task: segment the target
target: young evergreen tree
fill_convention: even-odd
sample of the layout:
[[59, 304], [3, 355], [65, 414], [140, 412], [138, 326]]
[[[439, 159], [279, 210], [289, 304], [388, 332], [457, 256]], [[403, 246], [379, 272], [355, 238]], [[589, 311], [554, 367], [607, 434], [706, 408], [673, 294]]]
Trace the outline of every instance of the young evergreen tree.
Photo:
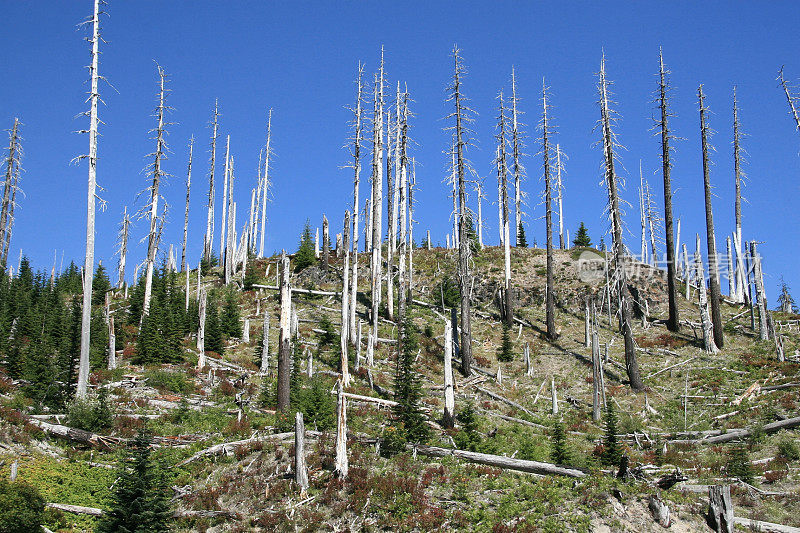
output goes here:
[[204, 254], [201, 260], [200, 267], [202, 276], [208, 275], [213, 268], [217, 266], [219, 261], [217, 256], [212, 250], [208, 255]]
[[609, 402], [607, 406], [605, 420], [605, 431], [603, 439], [604, 449], [600, 460], [605, 464], [615, 466], [619, 465], [622, 457], [622, 451], [617, 438], [617, 426], [618, 422], [616, 413], [614, 407], [613, 402]]
[[97, 268], [92, 283], [92, 305], [103, 305], [105, 302], [105, 293], [111, 289], [111, 282], [109, 276], [107, 275], [105, 267], [100, 263]]
[[567, 435], [563, 421], [557, 420], [554, 425], [551, 433], [552, 441], [552, 445], [550, 457], [553, 463], [561, 465], [566, 465], [571, 463], [572, 455], [567, 442]]
[[528, 246], [525, 232], [523, 223], [520, 222], [517, 233], [517, 242], [516, 247], [520, 247], [525, 248]]
[[462, 449], [470, 451], [477, 451], [482, 440], [481, 435], [478, 431], [479, 427], [477, 418], [472, 401], [468, 401], [464, 408], [456, 417], [461, 427], [459, 431], [454, 437], [454, 441], [458, 449]]
[[511, 338], [511, 327], [507, 322], [503, 321], [502, 326], [502, 341], [500, 347], [498, 347], [497, 354], [498, 361], [505, 362], [511, 361], [513, 358], [513, 342]]
[[170, 508], [169, 487], [162, 470], [151, 456], [151, 437], [145, 433], [141, 433], [131, 442], [128, 453], [119, 466], [119, 478], [115, 485], [110, 509], [100, 520], [95, 531], [99, 533], [155, 533], [166, 532], [171, 529], [172, 513]]
[[584, 222], [580, 222], [580, 225], [576, 235], [572, 242], [575, 247], [591, 247], [591, 240], [588, 234], [588, 231], [584, 224]]
[[214, 352], [221, 355], [224, 354], [225, 347], [216, 298], [211, 296], [208, 301], [206, 313], [205, 336], [205, 347], [206, 351]]
[[227, 291], [225, 303], [222, 311], [221, 322], [221, 326], [223, 333], [230, 337], [237, 338], [242, 337], [242, 324], [237, 296], [234, 291]]
[[45, 499], [34, 486], [22, 481], [9, 482], [4, 476], [0, 481], [0, 533], [24, 533], [41, 531], [42, 522], [44, 521]]
[[259, 277], [256, 267], [255, 263], [250, 263], [247, 267], [245, 275], [243, 279], [243, 291], [253, 291], [253, 285], [258, 283]]
[[294, 256], [294, 268], [295, 272], [299, 272], [311, 265], [315, 264], [317, 260], [315, 256], [313, 238], [311, 232], [310, 222], [307, 219], [302, 233], [298, 249]]
[[779, 296], [777, 300], [778, 306], [778, 310], [785, 313], [797, 313], [797, 307], [789, 291], [789, 286], [781, 276], [781, 287]]
[[421, 376], [414, 364], [417, 355], [418, 345], [415, 328], [407, 318], [401, 325], [402, 346], [398, 355], [395, 380], [395, 401], [399, 402], [394, 408], [394, 416], [396, 420], [402, 423], [406, 439], [411, 442], [423, 443], [428, 440], [429, 430], [421, 409], [422, 389]]

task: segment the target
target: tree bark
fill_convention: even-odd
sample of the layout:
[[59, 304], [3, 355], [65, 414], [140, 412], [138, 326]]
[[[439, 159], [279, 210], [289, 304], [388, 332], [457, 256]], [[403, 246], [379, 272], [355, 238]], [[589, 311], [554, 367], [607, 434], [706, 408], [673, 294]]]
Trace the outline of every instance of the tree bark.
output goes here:
[[330, 257], [330, 245], [329, 224], [327, 218], [323, 213], [323, 225], [322, 223], [323, 231], [322, 258], [322, 268], [325, 272], [328, 270]]
[[212, 128], [211, 149], [209, 179], [209, 190], [207, 200], [207, 224], [204, 243], [204, 257], [209, 261], [213, 250], [214, 220], [215, 183], [216, 146], [218, 135], [218, 121], [219, 113], [217, 100], [215, 100]]
[[[359, 191], [361, 168], [361, 144], [363, 139], [362, 120], [362, 83], [363, 67], [359, 61], [358, 69], [356, 105], [353, 110], [354, 114], [354, 133], [352, 139], [352, 150], [354, 175], [353, 186], [354, 190], [353, 194], [352, 247], [352, 268], [350, 288], [349, 327], [349, 339], [356, 339], [357, 329], [356, 309], [357, 299], [358, 275], [359, 208]], [[360, 342], [360, 333], [357, 338]]]
[[185, 215], [184, 220], [183, 236], [181, 262], [181, 272], [186, 272], [188, 277], [186, 258], [186, 254], [188, 230], [188, 223], [190, 199], [191, 173], [193, 150], [193, 135], [189, 142], [189, 151], [187, 171], [186, 190]]
[[761, 259], [757, 251], [755, 241], [750, 241], [750, 253], [753, 263], [753, 272], [755, 284], [756, 298], [756, 304], [758, 309], [759, 323], [759, 338], [766, 341], [769, 337], [767, 314], [768, 312], [764, 293], [763, 278], [763, 274], [761, 266]]
[[611, 118], [608, 103], [607, 83], [605, 73], [604, 57], [601, 64], [599, 87], [601, 99], [601, 116], [605, 162], [605, 179], [608, 190], [613, 235], [615, 280], [618, 285], [617, 291], [620, 304], [621, 326], [624, 339], [625, 359], [626, 372], [629, 379], [631, 388], [635, 391], [643, 390], [644, 386], [640, 373], [633, 336], [629, 289], [626, 277], [624, 244], [622, 238], [622, 227], [618, 193], [617, 188], [617, 177], [614, 170], [614, 138], [611, 128]]
[[348, 344], [349, 322], [349, 289], [348, 285], [350, 273], [349, 271], [350, 253], [349, 233], [350, 229], [350, 213], [348, 209], [345, 214], [344, 220], [343, 241], [342, 245], [344, 252], [344, 263], [342, 272], [341, 315], [340, 346], [340, 369], [342, 373], [342, 378], [345, 387], [349, 386], [350, 377], [348, 368], [349, 364]]
[[295, 428], [295, 481], [304, 493], [309, 488], [308, 472], [306, 464], [305, 451], [305, 429], [303, 417], [303, 413], [299, 411], [296, 413]]
[[206, 363], [205, 356], [205, 327], [207, 308], [207, 295], [205, 291], [201, 289], [199, 303], [199, 327], [197, 337], [197, 348], [199, 356], [197, 366], [198, 370], [202, 370]]
[[695, 276], [697, 281], [701, 323], [705, 348], [707, 353], [717, 353], [718, 349], [713, 338], [713, 326], [709, 315], [704, 272], [703, 271], [703, 264], [700, 249], [700, 238], [697, 234], [696, 239], [695, 266]]
[[269, 313], [265, 304], [265, 307], [263, 317], [261, 355], [261, 359], [260, 372], [263, 374], [268, 374], [269, 372]]
[[265, 152], [264, 175], [263, 175], [261, 195], [261, 207], [260, 211], [261, 217], [260, 223], [261, 231], [259, 239], [259, 257], [265, 257], [264, 252], [264, 246], [266, 231], [266, 205], [270, 188], [269, 175], [269, 163], [271, 152], [271, 125], [272, 109], [270, 109], [268, 115], [268, 123], [267, 140]]
[[379, 327], [379, 313], [381, 297], [382, 259], [381, 261], [382, 234], [383, 172], [383, 132], [384, 100], [384, 72], [383, 51], [382, 47], [381, 56], [380, 73], [375, 84], [375, 100], [373, 142], [372, 196], [371, 203], [372, 214], [371, 257], [371, 284], [372, 302], [371, 317], [373, 322], [374, 342], [378, 335]]
[[545, 189], [546, 225], [546, 293], [545, 297], [546, 313], [546, 329], [548, 340], [556, 341], [558, 335], [555, 324], [554, 281], [554, 267], [552, 221], [552, 178], [550, 168], [550, 147], [549, 143], [550, 127], [547, 112], [549, 106], [547, 102], [547, 89], [543, 81], [542, 98], [543, 105], [542, 126], [542, 146]]
[[513, 293], [511, 285], [511, 271], [509, 213], [508, 182], [506, 127], [507, 123], [502, 90], [499, 94], [500, 110], [497, 139], [498, 143], [496, 163], [498, 176], [498, 186], [500, 193], [500, 203], [499, 207], [502, 227], [504, 255], [504, 279], [503, 298], [504, 302], [503, 309], [504, 320], [509, 326], [513, 326]]
[[708, 522], [712, 529], [718, 533], [733, 533], [734, 529], [734, 515], [733, 506], [730, 493], [730, 486], [726, 485], [709, 486], [709, 499]]
[[342, 380], [337, 383], [338, 390], [337, 403], [337, 420], [336, 443], [336, 456], [334, 470], [337, 475], [344, 480], [348, 476], [349, 466], [347, 452], [347, 435], [346, 398], [344, 394]]
[[443, 427], [448, 428], [454, 428], [455, 422], [454, 386], [452, 368], [453, 342], [453, 334], [452, 325], [447, 321], [445, 322], [444, 345], [444, 400], [445, 404], [443, 422]]
[[713, 325], [714, 341], [718, 349], [724, 345], [720, 304], [721, 300], [718, 265], [711, 200], [712, 193], [710, 179], [709, 140], [708, 142], [709, 130], [706, 117], [707, 109], [704, 102], [703, 88], [701, 84], [698, 90], [701, 124], [701, 136], [704, 183], [708, 257], [709, 267], [709, 297], [711, 309], [711, 320]]
[[513, 169], [515, 188], [515, 245], [519, 247], [519, 232], [522, 222], [522, 201], [523, 197], [521, 189], [522, 181], [524, 174], [524, 168], [521, 163], [522, 149], [522, 133], [519, 126], [517, 105], [518, 99], [516, 92], [516, 86], [515, 71], [512, 66], [512, 121], [511, 125]]
[[290, 405], [291, 346], [291, 313], [292, 309], [291, 298], [289, 260], [284, 250], [280, 257], [281, 273], [281, 285], [280, 300], [281, 306], [277, 377], [277, 409], [283, 411], [288, 409]]
[[564, 467], [546, 463], [506, 457], [497, 455], [423, 445], [408, 446], [422, 456], [441, 457], [452, 456], [466, 461], [498, 468], [544, 475], [558, 475], [575, 478], [582, 478], [586, 476], [585, 472], [574, 468]]

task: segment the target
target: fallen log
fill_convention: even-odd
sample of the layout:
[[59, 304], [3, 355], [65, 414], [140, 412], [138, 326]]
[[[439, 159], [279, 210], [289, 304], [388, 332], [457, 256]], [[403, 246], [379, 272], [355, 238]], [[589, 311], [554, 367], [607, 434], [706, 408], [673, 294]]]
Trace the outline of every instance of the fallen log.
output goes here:
[[[241, 518], [240, 514], [233, 511], [221, 510], [176, 510], [173, 514], [173, 518], [212, 518], [216, 517]], [[99, 508], [65, 504], [53, 503], [48, 502], [44, 506], [51, 508], [75, 514], [81, 514], [99, 517], [104, 515], [106, 511]]]
[[[749, 437], [752, 431], [748, 429], [734, 429], [722, 434], [701, 439], [692, 442], [694, 443], [715, 444], [728, 442]], [[784, 429], [789, 429], [800, 426], [800, 416], [796, 416], [788, 419], [770, 423], [763, 426], [763, 431], [767, 434], [775, 433]]]
[[740, 525], [751, 530], [756, 531], [780, 533], [800, 533], [800, 528], [762, 521], [738, 517], [734, 517], [734, 524]]
[[105, 513], [102, 509], [89, 507], [65, 504], [53, 503], [45, 503], [46, 507], [76, 514], [81, 514], [93, 516], [101, 516]]
[[180, 467], [195, 461], [203, 457], [222, 454], [231, 454], [237, 447], [252, 444], [259, 442], [265, 442], [279, 440], [286, 440], [293, 439], [295, 435], [294, 431], [291, 432], [287, 432], [268, 435], [258, 435], [246, 439], [218, 444], [197, 452], [193, 455], [177, 464], [176, 467]]
[[424, 445], [409, 445], [407, 449], [414, 450], [417, 454], [432, 457], [441, 457], [452, 456], [470, 462], [505, 469], [543, 475], [558, 475], [576, 478], [586, 477], [586, 473], [576, 468], [564, 467], [548, 463], [511, 458], [503, 456], [468, 451], [464, 450], [443, 448]]
[[505, 403], [531, 416], [535, 416], [535, 414], [523, 406], [518, 403], [490, 391], [489, 390], [479, 386], [475, 386], [476, 389], [481, 392], [492, 398]]
[[29, 422], [43, 430], [47, 434], [100, 448], [109, 448], [113, 445], [118, 445], [125, 441], [123, 439], [101, 435], [87, 431], [58, 424], [54, 424], [41, 420], [29, 418]]

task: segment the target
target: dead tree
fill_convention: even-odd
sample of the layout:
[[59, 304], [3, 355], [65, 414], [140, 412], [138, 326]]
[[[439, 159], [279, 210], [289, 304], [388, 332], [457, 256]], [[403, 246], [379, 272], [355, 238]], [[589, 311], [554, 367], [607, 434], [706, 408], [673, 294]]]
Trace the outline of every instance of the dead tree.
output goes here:
[[707, 353], [717, 353], [718, 349], [713, 339], [713, 327], [709, 313], [704, 272], [703, 271], [703, 264], [700, 249], [700, 239], [699, 234], [696, 237], [695, 268], [695, 276], [698, 287], [698, 295], [701, 323], [701, 327], [703, 334], [704, 347]]
[[448, 428], [453, 428], [455, 423], [454, 386], [452, 368], [453, 344], [453, 331], [451, 323], [445, 320], [444, 347], [444, 399], [445, 403], [443, 421], [443, 427]]
[[205, 327], [207, 308], [207, 295], [204, 289], [200, 289], [199, 306], [199, 325], [197, 337], [197, 348], [199, 357], [197, 367], [199, 371], [205, 366]]
[[280, 320], [277, 373], [277, 409], [282, 411], [288, 409], [290, 404], [291, 345], [291, 318], [292, 312], [289, 259], [283, 250], [280, 260], [280, 270], [281, 274], [280, 283]]
[[323, 213], [323, 221], [322, 225], [323, 229], [322, 260], [322, 270], [327, 271], [329, 267], [330, 255], [330, 242], [329, 223], [326, 216]]
[[[387, 156], [386, 169], [388, 198], [387, 199], [388, 222], [387, 269], [386, 281], [387, 313], [389, 319], [394, 321], [394, 260], [398, 239], [400, 180], [399, 176], [400, 154], [400, 138], [402, 105], [401, 100], [400, 82], [398, 80], [395, 105], [396, 119], [392, 128], [391, 111], [387, 109]], [[392, 146], [392, 132], [394, 136], [394, 146]], [[392, 156], [394, 156], [394, 164], [392, 164]]]
[[783, 67], [780, 68], [778, 78], [786, 96], [790, 112], [793, 118], [798, 131], [800, 133], [800, 115], [797, 109], [797, 102], [800, 98], [799, 96], [790, 93], [790, 88], [783, 75]]
[[381, 255], [382, 233], [383, 175], [383, 125], [384, 103], [384, 70], [383, 49], [382, 47], [379, 75], [376, 79], [373, 122], [372, 194], [371, 203], [372, 216], [371, 251], [371, 316], [373, 323], [373, 342], [378, 338], [379, 312], [381, 297], [381, 278], [382, 262]]
[[363, 111], [362, 107], [363, 101], [362, 91], [363, 87], [362, 81], [363, 65], [359, 62], [358, 68], [356, 105], [350, 109], [353, 113], [353, 134], [350, 139], [351, 143], [351, 155], [353, 159], [352, 167], [354, 171], [354, 180], [352, 230], [352, 268], [350, 288], [349, 327], [349, 336], [352, 341], [357, 341], [356, 305], [357, 301], [358, 273], [358, 263], [359, 217], [359, 191], [361, 168], [361, 147], [363, 140], [363, 124], [362, 119]]
[[207, 226], [204, 241], [203, 256], [209, 262], [213, 250], [214, 218], [215, 182], [216, 146], [218, 135], [218, 119], [219, 115], [218, 106], [218, 101], [215, 100], [214, 112], [213, 116], [211, 145], [210, 152], [209, 190], [207, 200]]
[[673, 221], [671, 174], [672, 165], [669, 142], [674, 138], [669, 129], [668, 124], [669, 117], [674, 116], [669, 110], [669, 93], [671, 89], [667, 76], [669, 72], [664, 68], [663, 56], [660, 50], [659, 57], [659, 98], [660, 120], [655, 123], [661, 136], [661, 152], [664, 195], [664, 222], [667, 268], [668, 310], [667, 329], [677, 333], [680, 328], [677, 298], [676, 261], [677, 263], [676, 247], [674, 242]]
[[[13, 226], [15, 219], [16, 196], [18, 191], [20, 190], [19, 185], [21, 170], [21, 164], [15, 165], [13, 180], [11, 186], [11, 195], [5, 237], [1, 244], [2, 244], [2, 252], [0, 255], [0, 264], [6, 264], [8, 255], [10, 248], [10, 244], [13, 231]], [[21, 146], [18, 151], [21, 155]]]
[[194, 140], [192, 135], [189, 142], [189, 153], [187, 170], [186, 191], [185, 213], [183, 235], [181, 265], [181, 272], [187, 272], [187, 280], [188, 276], [186, 261], [186, 253], [188, 229], [188, 222], [190, 197], [191, 175], [193, 144]]
[[346, 405], [347, 400], [343, 390], [343, 385], [340, 379], [337, 383], [337, 407], [336, 454], [334, 470], [337, 475], [343, 479], [347, 477], [349, 469], [349, 465], [347, 453], [347, 428]]
[[226, 251], [226, 245], [228, 222], [227, 209], [228, 211], [228, 180], [230, 160], [230, 134], [226, 138], [226, 147], [224, 163], [223, 188], [223, 196], [220, 235], [220, 244], [219, 261], [223, 266], [225, 263], [224, 258]]
[[519, 115], [523, 113], [517, 107], [519, 99], [517, 96], [515, 72], [512, 66], [512, 83], [511, 81], [512, 95], [511, 137], [515, 196], [515, 245], [519, 247], [519, 233], [522, 222], [522, 210], [524, 195], [522, 191], [522, 184], [525, 174], [525, 169], [521, 162], [522, 152], [524, 145], [522, 139], [523, 133], [521, 128], [522, 124], [519, 120]]
[[755, 241], [751, 241], [749, 245], [750, 249], [750, 255], [753, 266], [753, 271], [756, 299], [756, 305], [758, 309], [759, 323], [759, 338], [766, 341], [769, 337], [768, 318], [768, 311], [764, 292], [763, 279], [763, 273], [761, 263], [761, 259], [757, 251]]
[[483, 250], [483, 227], [482, 206], [482, 202], [485, 198], [483, 191], [483, 179], [476, 175], [475, 184], [475, 191], [477, 202], [477, 227], [478, 249]]
[[21, 151], [19, 131], [20, 123], [16, 117], [9, 133], [9, 142], [8, 155], [6, 159], [6, 169], [3, 189], [2, 206], [0, 209], [0, 263], [4, 268], [7, 262], [8, 248], [6, 242], [10, 241], [11, 228], [13, 220], [14, 197], [16, 191], [21, 155]]
[[500, 104], [496, 138], [497, 142], [496, 161], [499, 196], [499, 204], [501, 227], [503, 238], [504, 262], [503, 311], [503, 318], [507, 325], [513, 326], [513, 294], [511, 284], [511, 272], [509, 212], [507, 154], [506, 149], [508, 143], [506, 137], [507, 120], [505, 114], [505, 109], [502, 90], [498, 96]]
[[547, 337], [554, 342], [558, 336], [555, 324], [554, 281], [554, 268], [552, 222], [552, 190], [551, 155], [550, 136], [553, 132], [548, 117], [548, 110], [551, 106], [548, 102], [548, 91], [543, 79], [542, 98], [543, 112], [540, 126], [542, 133], [541, 138], [545, 189], [546, 257], [546, 295], [545, 299], [546, 309], [546, 329]]
[[[409, 296], [409, 291], [407, 263], [409, 249], [408, 238], [408, 164], [408, 120], [409, 116], [408, 95], [407, 91], [402, 94], [402, 111], [398, 124], [398, 137], [400, 141], [397, 146], [399, 154], [395, 171], [399, 180], [398, 194], [399, 218], [398, 274], [398, 299], [399, 321], [404, 325], [407, 317], [407, 307]], [[404, 339], [405, 328], [404, 326], [400, 328], [401, 343]], [[398, 346], [398, 353], [402, 347]]]
[[566, 159], [566, 155], [560, 150], [560, 144], [556, 143], [556, 155], [557, 177], [556, 187], [557, 189], [557, 200], [559, 220], [559, 246], [561, 250], [565, 249], [564, 229], [563, 212], [563, 186], [562, 177], [563, 165], [562, 156]]
[[261, 359], [260, 372], [266, 375], [269, 371], [269, 313], [265, 304], [263, 316], [262, 336], [261, 355]]
[[629, 289], [626, 277], [625, 250], [622, 238], [622, 225], [620, 201], [618, 191], [619, 179], [614, 170], [615, 161], [614, 148], [618, 146], [611, 128], [613, 118], [609, 103], [608, 85], [605, 72], [605, 60], [603, 56], [600, 69], [598, 88], [600, 95], [602, 138], [604, 153], [604, 169], [606, 186], [608, 191], [609, 202], [608, 209], [612, 224], [614, 271], [620, 310], [620, 324], [624, 339], [625, 361], [626, 371], [632, 389], [636, 391], [643, 390], [644, 386], [640, 373], [633, 336], [631, 302]]
[[640, 182], [639, 189], [639, 206], [640, 214], [641, 236], [641, 257], [640, 259], [642, 263], [648, 263], [647, 232], [645, 201], [646, 194], [645, 191], [645, 184], [642, 171], [641, 159], [639, 165]]
[[167, 147], [165, 137], [165, 114], [168, 109], [166, 105], [166, 75], [164, 70], [161, 66], [157, 65], [159, 77], [159, 103], [156, 109], [157, 127], [154, 131], [156, 143], [156, 151], [147, 156], [154, 157], [154, 163], [150, 166], [151, 184], [149, 188], [150, 200], [142, 212], [142, 218], [149, 217], [150, 221], [150, 230], [148, 236], [148, 248], [146, 260], [146, 271], [145, 288], [143, 304], [143, 316], [148, 315], [152, 291], [152, 279], [159, 238], [159, 202], [160, 194], [159, 189], [161, 181], [165, 176], [162, 167], [162, 163], [166, 156]]
[[710, 146], [709, 142], [710, 130], [706, 117], [708, 109], [705, 105], [702, 83], [698, 90], [700, 117], [705, 201], [708, 257], [709, 267], [709, 297], [711, 309], [711, 317], [714, 333], [714, 342], [718, 348], [722, 348], [724, 344], [720, 304], [721, 300], [718, 263], [715, 238], [712, 206], [711, 202], [712, 190], [710, 182], [710, 165], [709, 154]]
[[118, 289], [122, 289], [125, 282], [125, 272], [127, 256], [129, 232], [131, 220], [127, 212], [127, 206], [125, 206], [123, 216], [118, 235], [118, 244], [117, 255], [119, 256], [118, 265]]
[[270, 156], [272, 155], [271, 142], [271, 125], [272, 109], [270, 109], [268, 115], [267, 141], [265, 151], [265, 159], [263, 169], [264, 174], [261, 183], [260, 200], [261, 204], [260, 211], [260, 226], [261, 230], [259, 238], [259, 245], [258, 256], [264, 258], [264, 246], [266, 231], [266, 205], [270, 189], [269, 172]]
[[[345, 386], [349, 386], [348, 353], [348, 337], [349, 331], [348, 322], [350, 314], [349, 311], [350, 302], [349, 301], [349, 278], [350, 274], [349, 270], [350, 254], [349, 242], [350, 220], [350, 213], [348, 209], [345, 214], [342, 247], [344, 251], [344, 260], [342, 273], [341, 314], [340, 347], [340, 368], [342, 375], [342, 379]], [[356, 305], [354, 300], [351, 305]]]
[[99, 61], [100, 25], [99, 19], [100, 13], [100, 0], [94, 0], [94, 7], [92, 19], [91, 58], [91, 64], [89, 68], [91, 83], [89, 98], [90, 108], [88, 113], [90, 121], [89, 133], [89, 153], [86, 157], [88, 161], [87, 225], [86, 230], [86, 248], [83, 278], [83, 288], [80, 355], [76, 396], [83, 399], [87, 393], [89, 369], [91, 315], [92, 286], [94, 270], [95, 212], [98, 125], [99, 79], [98, 67]]
[[409, 299], [412, 299], [414, 274], [413, 260], [414, 246], [413, 230], [414, 226], [414, 191], [416, 187], [416, 162], [414, 158], [411, 158], [411, 173], [407, 188], [408, 224], [408, 287]]
[[453, 51], [454, 71], [447, 101], [453, 102], [454, 110], [448, 117], [454, 119], [453, 133], [455, 142], [456, 165], [458, 181], [458, 225], [459, 231], [458, 268], [459, 278], [461, 322], [461, 340], [460, 347], [462, 367], [462, 373], [467, 376], [471, 375], [473, 358], [471, 340], [471, 311], [472, 279], [470, 261], [471, 252], [469, 240], [466, 236], [467, 232], [468, 214], [466, 202], [467, 187], [466, 178], [467, 163], [465, 151], [469, 144], [467, 124], [472, 120], [470, 116], [471, 111], [466, 105], [461, 85], [465, 72], [459, 49], [455, 45]]
[[733, 533], [735, 522], [733, 504], [731, 498], [729, 485], [714, 485], [709, 487], [709, 506], [707, 519], [710, 526], [716, 533]]
[[226, 285], [230, 282], [234, 272], [235, 266], [236, 246], [235, 227], [236, 229], [236, 204], [233, 200], [234, 186], [234, 157], [231, 155], [229, 159], [227, 178], [227, 195], [228, 211], [225, 223], [225, 227], [224, 264], [224, 280]]
[[308, 471], [306, 464], [305, 451], [305, 427], [302, 412], [296, 412], [295, 429], [295, 481], [303, 493], [309, 488]]
[[734, 85], [733, 97], [734, 141], [733, 139], [734, 157], [735, 185], [735, 230], [734, 247], [736, 255], [736, 264], [734, 272], [729, 272], [729, 276], [734, 276], [735, 280], [734, 289], [736, 293], [731, 295], [735, 302], [744, 302], [746, 298], [744, 287], [744, 272], [742, 267], [740, 269], [742, 252], [742, 214], [741, 210], [742, 188], [746, 176], [742, 169], [743, 157], [741, 153], [741, 139], [742, 135], [738, 112], [738, 106], [736, 92], [736, 88]]

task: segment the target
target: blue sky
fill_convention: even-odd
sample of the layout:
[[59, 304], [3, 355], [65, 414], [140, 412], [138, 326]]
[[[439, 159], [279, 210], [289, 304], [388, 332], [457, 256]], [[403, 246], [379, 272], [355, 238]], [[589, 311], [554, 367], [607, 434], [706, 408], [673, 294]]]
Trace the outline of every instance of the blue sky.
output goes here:
[[[104, 84], [98, 176], [108, 208], [97, 216], [97, 257], [114, 266], [114, 241], [123, 206], [136, 209], [135, 194], [147, 185], [142, 171], [155, 144], [150, 138], [156, 99], [156, 60], [171, 76], [170, 156], [165, 169], [174, 175], [163, 191], [172, 208], [163, 242], [179, 245], [182, 235], [184, 185], [188, 138], [196, 136], [190, 228], [190, 263], [198, 262], [204, 229], [208, 130], [214, 99], [221, 101], [221, 134], [230, 136], [237, 169], [237, 198], [240, 213], [248, 206], [260, 149], [265, 143], [267, 110], [273, 107], [274, 201], [269, 207], [268, 250], [294, 249], [306, 217], [319, 226], [324, 211], [337, 229], [352, 197], [351, 171], [339, 168], [348, 161], [345, 142], [358, 60], [365, 62], [368, 80], [378, 63], [381, 44], [385, 46], [389, 84], [407, 83], [414, 102], [413, 131], [418, 184], [417, 235], [430, 228], [434, 242], [444, 243], [448, 228], [446, 175], [445, 88], [452, 70], [450, 50], [458, 42], [469, 71], [464, 87], [478, 116], [474, 125], [479, 145], [469, 153], [492, 199], [495, 181], [492, 163], [497, 90], [508, 87], [512, 64], [516, 69], [531, 154], [537, 154], [535, 125], [541, 112], [540, 95], [543, 76], [551, 88], [559, 143], [569, 156], [565, 181], [565, 222], [572, 235], [583, 219], [596, 243], [605, 227], [600, 217], [605, 200], [597, 142], [596, 74], [603, 49], [621, 118], [617, 132], [627, 151], [620, 153], [629, 185], [624, 196], [635, 206], [628, 209], [628, 245], [638, 250], [637, 184], [639, 159], [663, 206], [658, 141], [651, 131], [659, 45], [672, 72], [674, 133], [682, 138], [674, 156], [675, 216], [682, 218], [682, 242], [705, 232], [697, 98], [697, 85], [705, 85], [716, 151], [713, 155], [714, 213], [720, 250], [733, 227], [732, 86], [738, 85], [749, 179], [744, 210], [744, 238], [762, 241], [768, 296], [774, 304], [781, 274], [797, 292], [800, 286], [795, 256], [799, 239], [800, 141], [775, 78], [782, 64], [789, 79], [800, 79], [800, 10], [794, 2], [410, 2], [308, 2], [110, 1], [103, 24], [101, 72], [116, 89]], [[0, 97], [0, 125], [9, 128], [15, 115], [24, 122], [24, 196], [20, 202], [10, 256], [16, 259], [20, 246], [37, 267], [49, 269], [54, 251], [80, 263], [84, 254], [86, 166], [68, 163], [87, 149], [88, 138], [73, 133], [87, 124], [83, 117], [89, 50], [77, 23], [91, 13], [92, 1], [4, 2], [5, 26], [0, 38], [5, 55]], [[529, 240], [544, 241], [543, 211], [537, 200], [540, 189], [541, 158], [531, 155], [526, 160], [530, 201], [526, 223]], [[488, 242], [497, 237], [495, 208], [485, 204]], [[144, 244], [134, 245], [129, 263], [140, 262], [144, 254]], [[144, 236], [148, 226], [143, 221], [134, 226], [132, 243]]]

